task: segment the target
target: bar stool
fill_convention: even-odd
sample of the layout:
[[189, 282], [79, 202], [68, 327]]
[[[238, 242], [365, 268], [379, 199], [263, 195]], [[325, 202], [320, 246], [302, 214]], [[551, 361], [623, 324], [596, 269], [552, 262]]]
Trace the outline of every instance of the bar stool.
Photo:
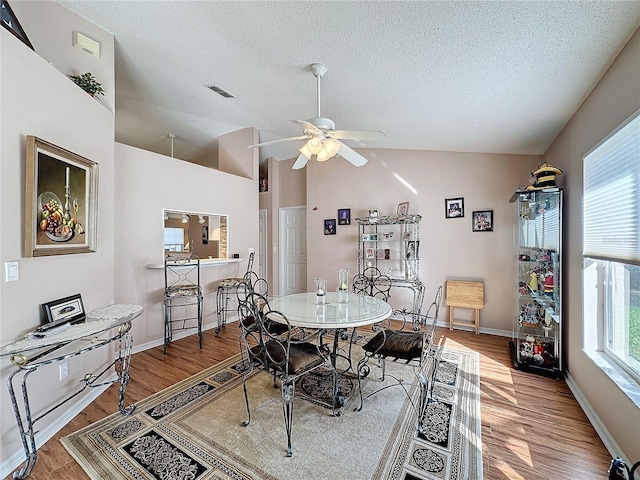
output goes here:
[[[217, 316], [218, 324], [215, 332], [219, 333], [223, 325], [226, 325], [227, 312], [235, 310], [234, 308], [229, 308], [229, 303], [230, 299], [236, 297], [238, 288], [243, 288], [244, 277], [242, 278], [228, 278], [220, 280], [218, 284], [216, 302], [217, 300]], [[253, 271], [254, 251], [249, 254], [247, 270], [245, 276]]]
[[[202, 325], [202, 310], [203, 296], [200, 281], [200, 258], [194, 254], [185, 254], [181, 255], [167, 254], [164, 261], [165, 281], [164, 310], [164, 343], [163, 352], [166, 356], [167, 345], [172, 341], [174, 331], [185, 330], [197, 328], [199, 340], [199, 348], [202, 349], [202, 340], [203, 336]], [[179, 309], [182, 315], [177, 315], [181, 318], [174, 318], [174, 309]]]

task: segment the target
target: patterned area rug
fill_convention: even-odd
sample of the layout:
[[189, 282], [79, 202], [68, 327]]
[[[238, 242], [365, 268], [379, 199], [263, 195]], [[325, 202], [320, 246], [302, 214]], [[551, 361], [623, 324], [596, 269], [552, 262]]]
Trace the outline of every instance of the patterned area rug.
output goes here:
[[[417, 433], [415, 412], [402, 389], [398, 387], [385, 389], [366, 400], [362, 412], [353, 411], [359, 403], [356, 380], [346, 377], [341, 381], [341, 389], [347, 399], [340, 416], [334, 416], [323, 406], [300, 399], [294, 400], [293, 457], [286, 458], [286, 437], [279, 389], [274, 389], [272, 377], [264, 373], [255, 373], [246, 384], [253, 412], [249, 427], [240, 426], [247, 418], [242, 387], [243, 365], [237, 355], [138, 403], [136, 413], [126, 418], [117, 413], [62, 439], [62, 443], [92, 479], [215, 480], [382, 479], [412, 480], [419, 479], [482, 479], [482, 468], [478, 353], [445, 349], [442, 354], [437, 383], [425, 419], [429, 434], [424, 438]], [[322, 377], [302, 379], [296, 390], [310, 395], [327, 396]], [[387, 361], [387, 373], [403, 376], [408, 383], [414, 379], [411, 369]], [[365, 393], [381, 387], [376, 367], [364, 387]]]

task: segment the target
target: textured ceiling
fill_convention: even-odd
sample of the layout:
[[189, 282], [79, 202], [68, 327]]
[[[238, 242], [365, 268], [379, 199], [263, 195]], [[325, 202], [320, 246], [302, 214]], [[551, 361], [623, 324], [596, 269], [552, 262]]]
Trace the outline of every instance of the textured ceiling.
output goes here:
[[[175, 156], [188, 160], [215, 144], [217, 136], [249, 125], [259, 128], [261, 142], [298, 135], [302, 130], [288, 120], [316, 117], [316, 81], [309, 69], [309, 63], [320, 62], [329, 66], [321, 88], [321, 114], [334, 120], [337, 129], [374, 129], [388, 132], [388, 141], [366, 144], [346, 140], [350, 146], [430, 150], [521, 154], [543, 154], [640, 25], [640, 1], [431, 1], [417, 2], [347, 1], [73, 1], [61, 0], [57, 2], [116, 36], [116, 138], [119, 142], [166, 154], [170, 152], [169, 132], [176, 133]], [[287, 142], [260, 149], [261, 158], [272, 155], [279, 159], [296, 157], [301, 142]], [[215, 83], [236, 96], [226, 99], [204, 87]]]

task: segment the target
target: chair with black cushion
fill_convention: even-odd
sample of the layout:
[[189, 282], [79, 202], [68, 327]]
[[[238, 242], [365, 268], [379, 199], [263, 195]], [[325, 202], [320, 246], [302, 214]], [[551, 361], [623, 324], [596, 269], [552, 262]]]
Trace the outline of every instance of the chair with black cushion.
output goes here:
[[[239, 325], [242, 330], [240, 337], [240, 351], [244, 362], [244, 356], [250, 347], [246, 346], [249, 339], [255, 339], [254, 333], [256, 328], [255, 318], [256, 314], [256, 310], [261, 311], [268, 303], [268, 284], [265, 279], [260, 278], [253, 272], [247, 272], [242, 282], [237, 285], [236, 292], [236, 297], [238, 305], [238, 315]], [[267, 321], [267, 327], [272, 334], [277, 335], [281, 335], [287, 331], [287, 325], [278, 323], [273, 321]], [[249, 360], [250, 362], [251, 352], [249, 352]]]
[[[441, 350], [441, 346], [436, 344], [435, 335], [439, 309], [442, 299], [442, 286], [440, 286], [425, 315], [402, 311], [394, 311], [394, 317], [400, 316], [401, 320], [399, 327], [391, 328], [392, 320], [387, 321], [384, 325], [378, 325], [378, 333], [363, 346], [364, 356], [358, 363], [358, 380], [370, 375], [369, 361], [376, 361], [382, 370], [380, 381], [384, 381], [386, 376], [391, 377], [396, 383], [386, 384], [368, 395], [367, 398], [394, 385], [400, 385], [411, 400], [413, 407], [418, 411], [418, 430], [424, 434], [422, 421], [428, 403], [432, 396], [433, 383], [437, 370]], [[393, 361], [401, 365], [405, 365], [412, 369], [417, 383], [405, 382], [403, 378], [387, 375], [385, 361]], [[420, 390], [417, 401], [411, 398], [410, 391], [407, 387], [416, 384]], [[361, 410], [364, 402], [361, 385], [359, 381], [360, 405], [356, 410]]]
[[202, 340], [203, 336], [202, 321], [203, 294], [200, 282], [200, 260], [198, 256], [193, 254], [166, 254], [164, 264], [165, 279], [164, 302], [164, 343], [163, 352], [166, 356], [167, 345], [172, 342], [174, 331], [197, 328], [199, 340], [199, 348], [202, 349]]
[[[279, 382], [287, 439], [287, 456], [293, 456], [292, 442], [293, 402], [296, 397], [296, 383], [301, 376], [320, 368], [326, 368], [331, 371], [333, 386], [336, 381], [336, 373], [331, 364], [329, 353], [326, 347], [322, 345], [321, 336], [317, 333], [312, 339], [308, 337], [304, 340], [300, 340], [292, 333], [291, 326], [285, 315], [280, 312], [258, 307], [266, 298], [253, 294], [245, 305], [250, 310], [254, 320], [252, 324], [242, 326], [243, 330], [244, 343], [249, 362], [249, 367], [245, 372], [243, 380], [243, 388], [248, 418], [242, 425], [246, 427], [251, 423], [251, 411], [247, 391], [246, 382], [255, 369], [260, 369], [274, 376], [274, 388]], [[278, 335], [271, 332], [270, 321], [287, 326], [286, 332]]]
[[226, 325], [227, 316], [227, 312], [231, 311], [229, 303], [233, 295], [237, 293], [238, 288], [246, 285], [247, 276], [253, 271], [254, 251], [249, 254], [247, 269], [243, 277], [233, 277], [222, 279], [218, 282], [216, 299], [217, 309], [217, 319], [218, 323], [215, 332], [219, 333], [223, 325]]

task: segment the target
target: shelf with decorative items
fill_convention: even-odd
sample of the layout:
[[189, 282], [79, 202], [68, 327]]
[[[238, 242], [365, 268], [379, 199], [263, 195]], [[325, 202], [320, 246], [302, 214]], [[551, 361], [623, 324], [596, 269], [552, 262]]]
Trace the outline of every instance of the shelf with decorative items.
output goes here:
[[357, 250], [358, 264], [358, 274], [378, 271], [389, 278], [393, 287], [402, 288], [408, 288], [412, 294], [412, 301], [411, 310], [418, 313], [424, 292], [424, 287], [419, 277], [419, 267], [420, 257], [419, 253], [420, 239], [419, 225], [422, 216], [415, 214], [379, 216], [377, 215], [355, 219], [358, 226]]
[[516, 257], [516, 309], [512, 341], [510, 347], [515, 368], [557, 378], [561, 377], [563, 364], [561, 346], [562, 315], [561, 276], [562, 214], [562, 189], [553, 187], [532, 189], [518, 191], [509, 199], [514, 204], [515, 224], [514, 249]]

